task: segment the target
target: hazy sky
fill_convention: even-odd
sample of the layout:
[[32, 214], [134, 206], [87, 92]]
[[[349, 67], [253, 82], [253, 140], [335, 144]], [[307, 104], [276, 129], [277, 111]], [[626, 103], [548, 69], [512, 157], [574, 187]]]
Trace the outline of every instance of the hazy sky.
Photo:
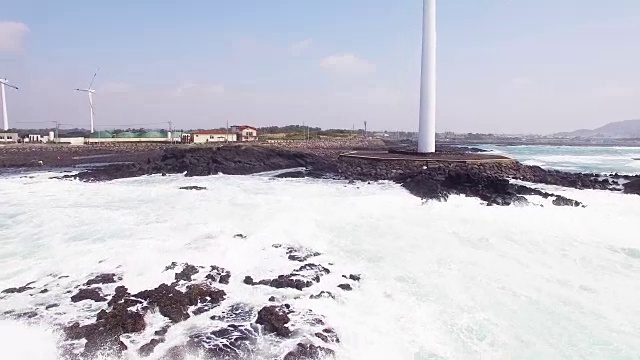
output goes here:
[[[122, 0], [100, 1], [0, 0], [0, 73], [22, 89], [8, 92], [10, 126], [47, 126], [54, 121], [88, 127], [89, 113], [87, 96], [70, 89], [87, 86], [96, 68], [101, 68], [96, 81], [95, 111], [97, 128], [157, 123], [160, 128], [172, 120], [175, 128], [207, 128], [239, 123], [263, 126], [306, 122], [315, 126], [349, 128], [367, 120], [370, 129], [417, 130], [422, 0]], [[438, 5], [438, 131], [477, 132], [552, 132], [596, 127], [611, 121], [640, 118], [640, 0], [439, 0]]]

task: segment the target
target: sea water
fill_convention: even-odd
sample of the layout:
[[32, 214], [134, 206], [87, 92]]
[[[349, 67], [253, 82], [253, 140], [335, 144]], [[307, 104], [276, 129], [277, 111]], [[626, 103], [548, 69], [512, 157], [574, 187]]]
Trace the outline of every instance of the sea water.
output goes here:
[[[57, 301], [61, 306], [40, 314], [36, 322], [0, 321], [0, 359], [58, 359], [59, 337], [54, 325], [90, 318], [103, 304], [95, 305], [90, 301], [73, 304], [69, 300], [77, 284], [100, 272], [115, 272], [123, 276], [123, 283], [132, 293], [154, 287], [167, 280], [161, 271], [172, 261], [206, 265], [214, 264], [230, 269], [232, 276], [226, 291], [240, 301], [262, 307], [269, 296], [283, 294], [280, 290], [262, 286], [249, 287], [241, 282], [247, 274], [259, 279], [291, 271], [292, 263], [270, 246], [275, 243], [301, 245], [323, 253], [320, 260], [332, 263], [334, 274], [361, 273], [362, 279], [350, 293], [338, 290], [339, 279], [324, 279], [307, 292], [333, 291], [338, 299], [311, 300], [306, 297], [290, 301], [294, 308], [310, 309], [323, 316], [340, 337], [336, 358], [349, 360], [378, 359], [637, 359], [640, 353], [640, 225], [640, 197], [610, 192], [543, 187], [587, 204], [586, 208], [553, 207], [541, 199], [531, 198], [541, 206], [486, 207], [478, 200], [454, 195], [448, 202], [422, 202], [396, 184], [384, 182], [371, 184], [301, 179], [275, 179], [268, 176], [215, 176], [194, 178], [151, 176], [100, 183], [55, 180], [52, 173], [13, 174], [0, 178], [0, 290], [36, 281], [32, 286], [44, 287], [64, 275], [46, 295], [30, 296], [29, 292], [0, 298], [0, 313], [25, 311]], [[167, 333], [167, 342], [156, 347], [157, 354], [184, 342], [197, 319], [191, 319]], [[187, 185], [205, 186], [207, 191], [187, 191], [178, 188]], [[133, 337], [126, 344], [141, 345], [144, 340]], [[135, 345], [126, 356], [136, 360]], [[233, 238], [241, 232], [247, 239]]]
[[635, 174], [640, 173], [640, 147], [613, 147], [591, 146], [536, 146], [532, 145], [510, 146], [483, 145], [478, 147], [517, 159], [528, 165], [533, 165], [573, 172], [606, 173]]

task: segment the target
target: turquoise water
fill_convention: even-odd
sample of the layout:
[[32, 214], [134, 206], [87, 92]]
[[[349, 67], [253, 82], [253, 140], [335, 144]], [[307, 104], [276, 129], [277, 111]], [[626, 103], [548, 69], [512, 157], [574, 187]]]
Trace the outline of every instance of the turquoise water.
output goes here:
[[529, 165], [536, 165], [545, 168], [551, 168], [565, 171], [578, 172], [609, 173], [634, 174], [640, 174], [640, 147], [588, 147], [566, 146], [504, 146], [484, 145], [478, 147], [511, 157]]

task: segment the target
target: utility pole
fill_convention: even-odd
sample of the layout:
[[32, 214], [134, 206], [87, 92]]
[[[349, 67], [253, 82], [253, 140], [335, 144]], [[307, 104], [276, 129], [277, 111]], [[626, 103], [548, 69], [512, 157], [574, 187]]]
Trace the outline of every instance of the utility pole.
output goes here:
[[303, 130], [303, 134], [305, 142], [307, 141], [307, 132], [305, 126], [306, 128], [305, 122], [303, 119], [303, 125], [302, 123]]
[[364, 121], [364, 137], [366, 140], [367, 136], [367, 121]]
[[55, 125], [56, 125], [55, 136], [54, 142], [57, 143], [59, 142], [59, 129], [60, 125], [59, 121], [54, 121]]

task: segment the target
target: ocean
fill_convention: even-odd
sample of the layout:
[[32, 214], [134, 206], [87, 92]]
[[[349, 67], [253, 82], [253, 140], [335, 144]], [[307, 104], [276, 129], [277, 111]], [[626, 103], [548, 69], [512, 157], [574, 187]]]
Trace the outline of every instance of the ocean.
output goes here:
[[[0, 359], [58, 360], [60, 334], [54, 330], [56, 325], [91, 319], [103, 305], [89, 301], [73, 303], [68, 299], [80, 284], [100, 272], [116, 272], [132, 293], [169, 281], [163, 268], [172, 262], [222, 266], [231, 271], [231, 283], [223, 286], [231, 301], [263, 307], [270, 296], [286, 296], [295, 309], [309, 309], [322, 316], [341, 338], [333, 347], [339, 360], [376, 359], [421, 360], [446, 359], [637, 359], [640, 353], [640, 221], [640, 197], [610, 192], [539, 186], [587, 204], [586, 209], [545, 206], [486, 207], [478, 200], [454, 195], [448, 202], [423, 202], [396, 184], [385, 182], [367, 184], [305, 179], [275, 179], [266, 174], [251, 176], [217, 176], [190, 178], [179, 176], [152, 176], [101, 183], [53, 180], [54, 173], [39, 173], [0, 176], [0, 290], [37, 281], [31, 286], [50, 290], [0, 296], [0, 314], [40, 309], [31, 321], [0, 320]], [[540, 166], [578, 171], [640, 173], [640, 148], [493, 147], [497, 151]], [[260, 279], [287, 273], [295, 267], [273, 244], [300, 245], [321, 253], [317, 260], [331, 265], [332, 273], [304, 292], [246, 285], [241, 281], [247, 274]], [[193, 317], [171, 328], [150, 359], [155, 359], [199, 329], [217, 326], [206, 316]], [[139, 359], [136, 349], [152, 336], [149, 332], [124, 338], [127, 359]], [[362, 278], [350, 292], [338, 289], [342, 274], [360, 274]], [[337, 298], [309, 299], [308, 295], [330, 290]], [[146, 319], [150, 328], [165, 320], [153, 313]], [[178, 190], [189, 185], [208, 187], [203, 191]], [[60, 305], [44, 311], [46, 304]]]
[[572, 172], [606, 173], [635, 174], [640, 173], [640, 148], [634, 147], [609, 147], [587, 146], [478, 146], [480, 148], [515, 158], [528, 165], [532, 165]]

